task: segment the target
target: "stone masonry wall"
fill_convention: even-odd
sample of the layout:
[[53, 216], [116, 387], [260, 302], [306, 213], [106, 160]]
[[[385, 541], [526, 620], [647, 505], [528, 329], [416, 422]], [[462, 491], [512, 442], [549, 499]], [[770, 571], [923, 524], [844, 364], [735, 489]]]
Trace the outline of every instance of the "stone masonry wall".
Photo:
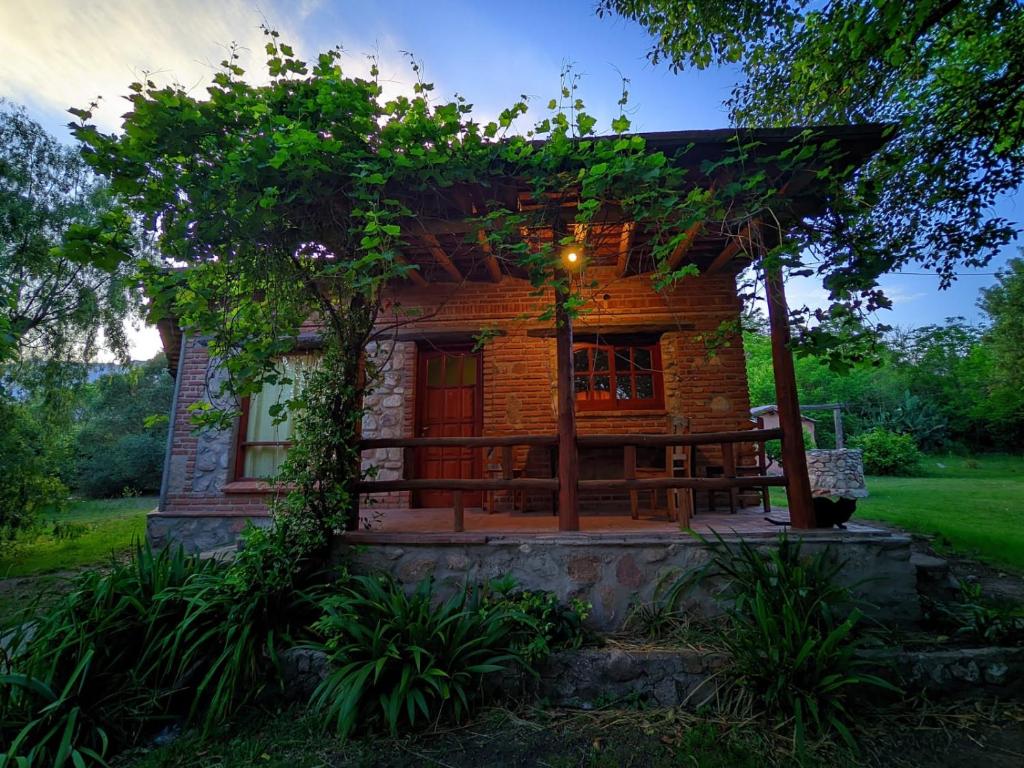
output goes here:
[[869, 495], [865, 483], [861, 449], [813, 449], [806, 452], [810, 484], [814, 495], [840, 496], [850, 498], [864, 498]]
[[[414, 429], [415, 404], [414, 393], [416, 346], [414, 342], [373, 342], [367, 349], [367, 357], [372, 357], [378, 370], [364, 403], [367, 410], [362, 423], [362, 433], [364, 438], [395, 438], [411, 435]], [[404, 472], [402, 448], [389, 448], [364, 452], [362, 466], [365, 472], [376, 466], [375, 480], [401, 480]], [[409, 505], [409, 492], [370, 495], [364, 503], [369, 506], [398, 507]]]
[[[619, 629], [633, 601], [650, 601], [658, 581], [673, 573], [692, 572], [707, 564], [711, 553], [706, 545], [687, 536], [662, 535], [654, 537], [561, 534], [528, 536], [500, 535], [480, 537], [466, 543], [432, 544], [411, 536], [401, 544], [346, 547], [342, 538], [338, 545], [355, 570], [369, 572], [383, 569], [410, 586], [432, 576], [442, 593], [463, 589], [467, 583], [481, 583], [508, 576], [514, 577], [523, 588], [554, 591], [562, 601], [577, 597], [593, 604], [592, 626], [602, 631]], [[828, 546], [845, 562], [840, 578], [869, 604], [876, 617], [889, 623], [906, 624], [916, 619], [919, 611], [915, 569], [910, 562], [910, 536], [902, 534], [813, 531], [801, 534], [808, 554]], [[693, 607], [713, 612], [724, 584], [710, 579], [690, 594]], [[747, 536], [747, 541], [762, 539], [764, 546], [775, 546], [773, 535]]]

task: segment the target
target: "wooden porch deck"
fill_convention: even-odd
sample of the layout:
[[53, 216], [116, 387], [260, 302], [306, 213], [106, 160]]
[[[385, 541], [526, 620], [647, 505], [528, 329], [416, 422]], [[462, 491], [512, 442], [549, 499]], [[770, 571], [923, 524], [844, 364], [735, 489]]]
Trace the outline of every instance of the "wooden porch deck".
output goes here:
[[[453, 515], [452, 508], [383, 509], [370, 507], [361, 510], [358, 537], [380, 534], [431, 534], [436, 536], [457, 535], [443, 533], [451, 530]], [[558, 517], [548, 512], [517, 512], [501, 511], [491, 514], [478, 507], [467, 507], [464, 512], [464, 535], [479, 534], [553, 534], [559, 532]], [[627, 504], [621, 512], [605, 511], [588, 513], [584, 508], [580, 515], [580, 533], [590, 533], [684, 535], [678, 523], [669, 521], [665, 510], [641, 510], [638, 520], [631, 518]], [[691, 519], [692, 531], [708, 535], [713, 530], [723, 534], [731, 533], [760, 536], [777, 534], [785, 528], [766, 521], [763, 507], [741, 507], [734, 515], [725, 510], [700, 512]], [[828, 529], [802, 530], [800, 535], [820, 533], [842, 534], [846, 532], [858, 534], [883, 532], [878, 528], [851, 520], [846, 530]], [[772, 508], [772, 519], [789, 520], [788, 509]]]

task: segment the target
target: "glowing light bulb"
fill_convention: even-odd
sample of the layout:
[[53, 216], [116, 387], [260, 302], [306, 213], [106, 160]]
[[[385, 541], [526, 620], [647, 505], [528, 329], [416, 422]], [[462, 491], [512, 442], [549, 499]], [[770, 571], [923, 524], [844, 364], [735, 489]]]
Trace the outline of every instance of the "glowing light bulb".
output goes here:
[[570, 251], [567, 255], [567, 260], [571, 263], [576, 263], [578, 259], [578, 254], [574, 251]]

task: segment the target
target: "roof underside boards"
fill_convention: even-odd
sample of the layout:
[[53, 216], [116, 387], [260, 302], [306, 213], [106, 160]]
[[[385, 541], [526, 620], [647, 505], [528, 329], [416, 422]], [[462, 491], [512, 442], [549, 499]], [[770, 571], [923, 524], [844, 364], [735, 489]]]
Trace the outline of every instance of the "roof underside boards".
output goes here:
[[[396, 258], [415, 267], [404, 280], [421, 288], [433, 283], [498, 282], [506, 276], [525, 278], [527, 273], [511, 259], [496, 252], [481, 229], [480, 218], [499, 205], [503, 210], [559, 209], [562, 221], [574, 221], [574, 199], [535, 201], [522, 181], [510, 177], [488, 185], [464, 184], [409, 201], [421, 215], [403, 225], [402, 238], [407, 244]], [[616, 204], [604, 205], [586, 231], [576, 230], [576, 237], [585, 244], [585, 259], [587, 266], [614, 267], [619, 278], [648, 273], [656, 267], [652, 246], [683, 233], [667, 260], [672, 268], [693, 264], [703, 272], [725, 269], [736, 272], [751, 261], [759, 220], [740, 214], [727, 221], [682, 222], [675, 231], [660, 222], [631, 221]], [[671, 161], [686, 169], [696, 189], [721, 188], [734, 177], [721, 166], [709, 175], [702, 170], [744, 145], [751, 161], [762, 158], [758, 167], [772, 172], [771, 158], [788, 148], [834, 141], [833, 158], [846, 166], [860, 166], [887, 141], [892, 127], [879, 124], [813, 127], [810, 140], [806, 128], [774, 129], [729, 129], [643, 133], [648, 151], [663, 151]], [[787, 204], [772, 214], [784, 230], [803, 217], [823, 211], [825, 201], [813, 159], [796, 171], [780, 172], [776, 181]], [[158, 323], [170, 371], [176, 373], [182, 335], [174, 318]], [[554, 232], [552, 223], [520, 231], [519, 238], [532, 248], [553, 240]]]
[[[574, 220], [574, 199], [535, 201], [522, 183], [512, 177], [487, 186], [464, 184], [415, 200], [415, 209], [424, 213], [403, 226], [403, 238], [407, 243], [400, 257], [418, 269], [410, 279], [420, 285], [432, 283], [497, 282], [504, 276], [526, 277], [514, 260], [492, 250], [478, 218], [497, 209], [546, 212], [558, 210], [563, 220]], [[686, 222], [675, 230], [667, 230], [663, 222], [631, 221], [616, 204], [605, 204], [585, 231], [577, 227], [576, 238], [585, 245], [587, 266], [614, 266], [619, 277], [642, 274], [656, 269], [653, 244], [686, 233], [668, 259], [672, 268], [692, 264], [703, 272], [725, 269], [736, 272], [751, 261], [760, 220], [739, 214], [729, 220]], [[729, 166], [719, 166], [710, 175], [700, 170], [744, 145], [753, 166], [773, 174], [770, 159], [786, 148], [835, 141], [833, 162], [858, 166], [886, 142], [886, 125], [816, 127], [810, 140], [804, 128], [751, 130], [731, 129], [642, 134], [650, 151], [661, 151], [691, 174], [695, 188], [723, 188], [736, 176]], [[824, 200], [813, 159], [798, 170], [777, 171], [776, 181], [786, 204], [772, 214], [784, 229], [800, 218], [823, 210]], [[533, 249], [554, 239], [551, 223], [520, 230], [519, 237]]]

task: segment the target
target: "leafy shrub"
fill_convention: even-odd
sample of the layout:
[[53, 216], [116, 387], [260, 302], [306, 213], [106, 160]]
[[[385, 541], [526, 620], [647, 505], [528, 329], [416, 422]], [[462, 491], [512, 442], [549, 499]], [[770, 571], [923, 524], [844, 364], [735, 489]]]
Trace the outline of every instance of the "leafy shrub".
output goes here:
[[918, 471], [922, 456], [911, 435], [895, 433], [883, 428], [877, 427], [851, 440], [851, 444], [861, 449], [866, 473], [878, 475], [912, 475]]
[[191, 692], [187, 716], [202, 723], [206, 730], [227, 719], [238, 707], [253, 700], [269, 684], [280, 685], [278, 651], [293, 644], [294, 640], [317, 615], [317, 600], [324, 575], [312, 569], [309, 562], [288, 546], [286, 526], [276, 526], [268, 531], [250, 526], [244, 534], [243, 547], [229, 567], [200, 573], [179, 588], [166, 590], [157, 596], [157, 601], [182, 604], [182, 618], [161, 640], [157, 654], [163, 661], [163, 675], [187, 686]]
[[135, 743], [152, 724], [187, 717], [208, 727], [221, 722], [275, 679], [277, 648], [290, 643], [290, 633], [313, 619], [316, 602], [299, 587], [316, 581], [318, 575], [286, 545], [284, 532], [247, 531], [246, 547], [232, 564], [185, 555], [180, 548], [155, 551], [139, 544], [129, 564], [114, 563], [107, 572], [91, 571], [79, 577], [70, 593], [37, 619], [29, 610], [19, 630], [3, 640], [10, 651], [7, 658], [0, 657], [0, 743], [10, 745], [0, 765], [50, 766], [102, 764], [108, 754]]
[[68, 491], [58, 477], [57, 468], [49, 455], [45, 430], [33, 417], [29, 410], [22, 404], [8, 401], [0, 391], [0, 488], [0, 541], [13, 539], [19, 531], [25, 530], [37, 522], [41, 513], [59, 510], [65, 504]]
[[513, 625], [514, 636], [512, 646], [520, 657], [529, 664], [534, 664], [544, 659], [553, 651], [580, 648], [590, 636], [583, 624], [592, 609], [590, 604], [578, 599], [571, 600], [569, 604], [563, 604], [553, 592], [520, 590], [514, 579], [506, 578], [491, 582], [484, 591], [481, 610], [498, 610], [506, 613]]
[[86, 455], [80, 457], [77, 464], [77, 488], [83, 494], [90, 497], [111, 497], [124, 496], [126, 489], [130, 495], [152, 494], [158, 491], [167, 439], [156, 434], [123, 435], [99, 450], [94, 449]]
[[58, 520], [53, 522], [51, 534], [54, 539], [59, 541], [74, 540], [82, 536], [89, 530], [88, 526], [83, 524]]
[[487, 674], [503, 671], [520, 660], [514, 648], [521, 615], [514, 617], [512, 609], [494, 604], [483, 608], [480, 590], [466, 590], [437, 605], [430, 580], [423, 582], [409, 595], [396, 580], [384, 575], [355, 577], [337, 593], [323, 600], [324, 615], [313, 625], [332, 663], [332, 670], [313, 694], [311, 705], [345, 738], [357, 723], [383, 722], [392, 735], [417, 724], [446, 717], [462, 721], [482, 694], [482, 683]]
[[793, 721], [795, 743], [802, 749], [806, 733], [835, 732], [852, 745], [853, 741], [847, 725], [852, 717], [846, 706], [851, 692], [864, 686], [895, 690], [889, 683], [863, 671], [864, 663], [855, 657], [864, 637], [854, 634], [861, 615], [855, 607], [851, 609], [849, 591], [835, 582], [842, 565], [826, 550], [808, 556], [802, 555], [800, 542], [781, 535], [776, 545], [760, 550], [744, 542], [732, 547], [719, 537], [713, 561], [714, 572], [728, 578], [733, 603], [729, 611], [731, 626], [722, 638], [731, 657], [730, 674], [735, 683], [756, 706], [775, 718]]
[[82, 409], [84, 413], [75, 442], [74, 480], [77, 490], [86, 496], [99, 497], [121, 496], [125, 488], [140, 493], [155, 493], [159, 489], [168, 429], [167, 417], [173, 392], [173, 381], [166, 371], [166, 360], [159, 356], [150, 361], [123, 372], [103, 376], [87, 388], [87, 401]]
[[984, 598], [980, 584], [959, 580], [958, 601], [950, 604], [930, 602], [926, 605], [926, 614], [941, 630], [950, 632], [956, 637], [968, 639], [989, 645], [1024, 645], [1024, 614], [1020, 607], [1009, 608], [992, 605]]
[[71, 591], [47, 611], [4, 639], [10, 654], [0, 663], [0, 742], [8, 746], [0, 759], [0, 766], [52, 766], [100, 764], [111, 750], [133, 743], [146, 726], [168, 714], [174, 693], [171, 682], [161, 677], [153, 652], [157, 640], [182, 618], [181, 605], [155, 598], [188, 583], [195, 576], [223, 570], [217, 563], [185, 556], [180, 549], [155, 552], [140, 544], [129, 564], [113, 564], [108, 572], [90, 571], [77, 578]]

